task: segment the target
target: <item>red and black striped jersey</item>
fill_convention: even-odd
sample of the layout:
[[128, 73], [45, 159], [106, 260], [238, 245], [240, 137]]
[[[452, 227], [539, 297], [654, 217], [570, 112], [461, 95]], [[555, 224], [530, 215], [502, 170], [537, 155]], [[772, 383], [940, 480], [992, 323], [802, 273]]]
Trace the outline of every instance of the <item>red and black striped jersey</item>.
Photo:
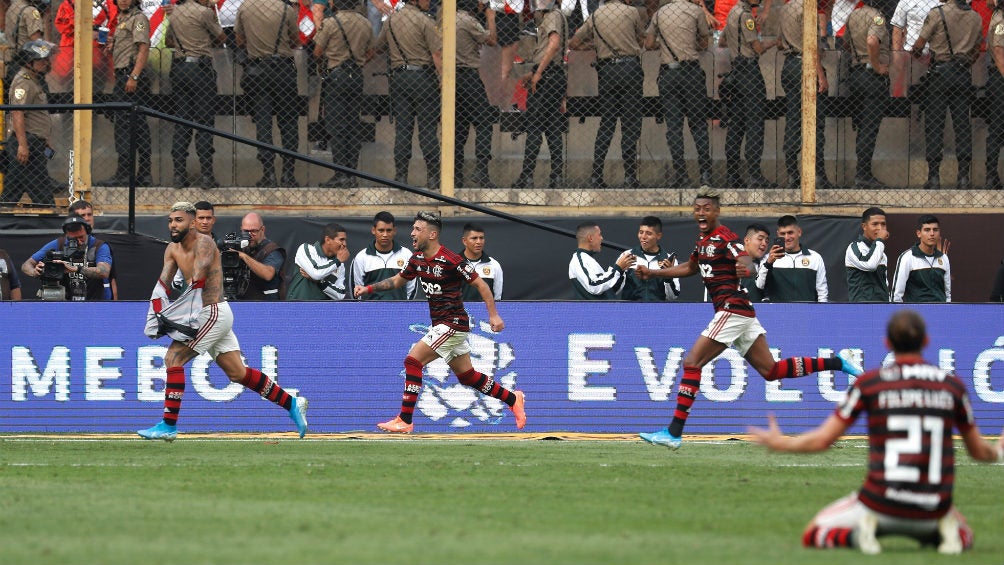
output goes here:
[[747, 254], [738, 236], [724, 225], [720, 225], [705, 236], [699, 236], [695, 247], [690, 256], [690, 261], [696, 261], [701, 276], [713, 303], [716, 312], [721, 310], [748, 317], [755, 317], [755, 311], [745, 292], [741, 288], [740, 281], [736, 269], [736, 259]]
[[441, 245], [438, 252], [427, 260], [423, 254], [416, 253], [412, 256], [400, 274], [406, 281], [417, 278], [428, 300], [432, 324], [444, 324], [456, 330], [466, 332], [470, 330], [469, 319], [462, 298], [463, 285], [478, 279], [478, 275], [472, 266], [459, 255]]
[[913, 519], [935, 519], [944, 515], [951, 506], [955, 471], [954, 464], [953, 427], [964, 433], [973, 426], [973, 415], [964, 384], [957, 376], [927, 363], [918, 356], [909, 360], [899, 359], [895, 365], [868, 372], [858, 378], [836, 411], [836, 416], [846, 422], [853, 422], [863, 410], [868, 413], [869, 456], [867, 478], [858, 495], [864, 505], [883, 514]]

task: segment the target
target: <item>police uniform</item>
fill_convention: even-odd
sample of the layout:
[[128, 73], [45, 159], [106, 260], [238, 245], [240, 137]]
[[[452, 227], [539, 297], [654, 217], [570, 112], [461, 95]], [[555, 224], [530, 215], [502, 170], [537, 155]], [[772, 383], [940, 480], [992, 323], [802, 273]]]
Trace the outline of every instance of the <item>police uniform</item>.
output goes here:
[[19, 68], [15, 61], [14, 56], [23, 45], [32, 39], [33, 34], [42, 39], [44, 29], [41, 14], [34, 4], [25, 0], [13, 0], [6, 11], [4, 32], [10, 47], [6, 50], [5, 59], [7, 66], [4, 81], [5, 101], [9, 102], [7, 95], [10, 91], [10, 87]]
[[[367, 53], [372, 47], [374, 38], [371, 25], [365, 16], [354, 10], [339, 10], [324, 20], [315, 38], [316, 49], [322, 50], [326, 69], [322, 85], [325, 121], [328, 132], [333, 163], [351, 168], [357, 168], [362, 140], [360, 116], [363, 96], [363, 80], [362, 71]], [[337, 171], [331, 181], [326, 182], [324, 186], [350, 186], [355, 179]]]
[[[457, 33], [456, 126], [455, 161], [455, 186], [467, 186], [492, 187], [488, 172], [488, 165], [491, 158], [492, 125], [494, 121], [492, 116], [493, 110], [488, 100], [486, 88], [479, 74], [480, 58], [480, 47], [487, 41], [489, 34], [473, 15], [463, 10], [457, 10]], [[477, 163], [473, 183], [464, 183], [464, 150], [471, 125], [475, 130], [475, 154]]]
[[[3, 193], [0, 201], [11, 203], [19, 201], [23, 194], [27, 193], [35, 205], [54, 205], [54, 200], [49, 179], [45, 151], [48, 147], [52, 124], [49, 113], [44, 110], [24, 110], [24, 123], [29, 155], [27, 163], [23, 164], [17, 161], [18, 140], [13, 130], [6, 142], [9, 163], [7, 172], [4, 176]], [[48, 104], [48, 99], [43, 77], [23, 67], [15, 75], [10, 88], [10, 105], [25, 105]]]
[[[283, 148], [295, 152], [299, 147], [297, 71], [294, 63], [292, 41], [299, 42], [297, 25], [298, 15], [296, 4], [289, 5], [281, 0], [244, 0], [238, 9], [235, 30], [236, 37], [243, 38], [248, 58], [241, 81], [241, 87], [246, 96], [250, 96], [257, 141], [272, 144], [273, 115], [277, 123]], [[274, 151], [258, 149], [258, 158], [263, 168], [263, 174], [257, 186], [275, 186]], [[298, 185], [295, 175], [295, 157], [283, 155], [282, 160], [281, 186], [293, 187]]]
[[682, 188], [689, 185], [686, 168], [683, 131], [683, 119], [687, 118], [695, 143], [701, 175], [702, 184], [710, 184], [711, 163], [707, 125], [708, 110], [707, 103], [706, 75], [699, 63], [702, 39], [706, 42], [710, 32], [702, 9], [688, 0], [674, 0], [661, 7], [653, 18], [648, 30], [649, 42], [656, 41], [660, 49], [659, 93], [666, 124], [666, 138], [676, 174], [666, 184], [672, 188]]
[[562, 108], [567, 91], [567, 77], [563, 62], [563, 56], [567, 48], [568, 23], [563, 13], [556, 8], [543, 13], [537, 28], [536, 42], [533, 55], [534, 73], [538, 69], [547, 50], [550, 34], [557, 34], [559, 38], [559, 48], [542, 73], [535, 92], [528, 92], [524, 117], [524, 127], [527, 133], [521, 173], [513, 188], [527, 188], [533, 185], [533, 175], [543, 139], [546, 134], [551, 161], [551, 166], [549, 186], [555, 188], [563, 182], [563, 168], [564, 152], [563, 133], [567, 131], [568, 123]]
[[946, 112], [951, 111], [958, 165], [958, 189], [971, 189], [970, 168], [972, 157], [972, 126], [969, 113], [971, 104], [971, 68], [978, 52], [982, 35], [982, 22], [980, 17], [967, 3], [957, 2], [948, 2], [930, 11], [920, 32], [920, 38], [926, 40], [930, 48], [932, 62], [927, 74], [924, 104], [925, 151], [929, 171], [925, 189], [939, 189]]
[[[186, 0], [176, 6], [170, 17], [170, 25], [167, 38], [174, 44], [174, 59], [171, 66], [170, 79], [178, 117], [197, 123], [212, 127], [215, 119], [214, 101], [216, 97], [216, 73], [212, 65], [210, 47], [224, 35], [213, 9], [201, 4], [196, 0]], [[188, 186], [186, 162], [193, 129], [175, 123], [172, 147], [172, 156], [174, 172], [174, 185], [179, 188]], [[202, 172], [201, 182], [211, 180], [213, 168], [213, 135], [200, 130], [195, 132], [195, 146]]]
[[986, 165], [986, 179], [985, 188], [993, 190], [999, 190], [1003, 188], [999, 174], [998, 165], [1000, 151], [1004, 143], [1004, 85], [1004, 77], [996, 66], [993, 59], [992, 54], [996, 48], [1004, 48], [1004, 9], [995, 9], [992, 15], [987, 35], [987, 44], [988, 78], [986, 91], [987, 101], [987, 107], [991, 109], [987, 118]]
[[876, 141], [884, 112], [881, 102], [889, 96], [889, 75], [879, 75], [870, 60], [868, 42], [869, 38], [875, 37], [878, 42], [878, 62], [888, 68], [890, 61], [890, 37], [885, 18], [879, 10], [868, 4], [854, 10], [848, 18], [844, 40], [851, 48], [851, 61], [849, 73], [849, 85], [854, 111], [854, 124], [857, 131], [856, 144], [856, 165], [855, 188], [882, 188], [882, 184], [875, 180], [871, 168]]
[[[150, 106], [151, 84], [149, 74], [141, 71], [139, 75], [133, 75], [140, 44], [150, 44], [149, 21], [138, 5], [134, 5], [128, 13], [119, 13], [117, 26], [112, 37], [112, 58], [115, 71], [113, 98], [117, 101], [146, 106]], [[130, 176], [130, 125], [132, 118], [131, 113], [119, 112], [114, 115], [114, 137], [115, 149], [118, 156], [117, 171], [111, 182], [101, 183], [116, 186], [127, 184]], [[151, 172], [151, 151], [150, 128], [145, 116], [139, 115], [135, 117], [136, 127], [136, 140], [137, 184], [144, 186], [152, 183]], [[132, 93], [126, 92], [126, 84], [131, 79], [137, 81], [136, 90]]]
[[639, 57], [640, 51], [639, 37], [643, 35], [643, 26], [638, 9], [631, 5], [611, 0], [598, 8], [576, 32], [574, 37], [576, 41], [589, 41], [596, 49], [600, 120], [595, 140], [591, 178], [591, 185], [598, 188], [606, 187], [603, 177], [605, 159], [612, 141], [618, 118], [621, 122], [621, 153], [624, 165], [625, 186], [632, 188], [639, 187], [637, 168], [637, 146], [641, 130], [644, 74]]
[[770, 185], [760, 172], [764, 143], [764, 127], [766, 96], [765, 82], [759, 64], [759, 55], [753, 47], [754, 42], [758, 41], [758, 32], [750, 4], [746, 2], [738, 2], [727, 16], [723, 32], [730, 55], [732, 67], [729, 78], [735, 86], [735, 90], [724, 98], [727, 129], [726, 135], [727, 185], [731, 187], [747, 186], [740, 177], [743, 138], [746, 142], [745, 156], [749, 173], [749, 187], [764, 188]]
[[427, 168], [427, 187], [438, 190], [440, 165], [440, 149], [438, 137], [438, 129], [440, 117], [440, 99], [439, 82], [432, 54], [442, 51], [441, 35], [433, 19], [416, 5], [408, 3], [400, 10], [390, 16], [382, 27], [377, 43], [379, 49], [387, 48], [389, 54], [390, 76], [389, 89], [395, 126], [394, 156], [395, 178], [398, 182], [407, 182], [409, 164], [412, 156], [412, 140], [417, 117], [419, 143]]
[[[789, 188], [797, 188], [800, 183], [799, 169], [802, 140], [802, 104], [801, 100], [802, 84], [802, 56], [804, 7], [803, 0], [790, 0], [782, 9], [780, 17], [780, 35], [785, 56], [781, 74], [781, 84], [785, 93], [786, 109], [783, 147]], [[825, 118], [820, 111], [821, 105], [816, 101], [816, 154], [815, 171], [817, 188], [830, 188], [826, 179], [824, 162], [825, 128]], [[817, 97], [825, 96], [825, 93], [818, 93]]]

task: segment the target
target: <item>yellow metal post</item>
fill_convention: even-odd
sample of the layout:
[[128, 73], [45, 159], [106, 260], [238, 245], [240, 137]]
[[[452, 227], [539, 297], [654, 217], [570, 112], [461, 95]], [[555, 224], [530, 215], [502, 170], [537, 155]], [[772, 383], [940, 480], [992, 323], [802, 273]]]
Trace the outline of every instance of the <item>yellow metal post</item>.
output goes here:
[[455, 158], [454, 151], [456, 140], [455, 134], [456, 82], [456, 0], [444, 0], [442, 7], [442, 32], [443, 44], [442, 59], [443, 73], [441, 83], [442, 108], [441, 117], [441, 162], [440, 171], [441, 193], [452, 198], [455, 194], [455, 180], [454, 176]]
[[802, 90], [801, 94], [802, 106], [801, 190], [803, 203], [816, 203], [815, 182], [817, 107], [817, 98], [818, 80], [816, 63], [819, 59], [818, 45], [819, 41], [817, 6], [817, 0], [803, 0]]
[[[74, 48], [74, 104], [88, 104], [92, 102], [93, 66], [92, 54], [93, 44], [93, 16], [89, 4], [77, 1], [75, 13]], [[71, 181], [74, 198], [87, 200], [93, 202], [93, 196], [91, 192], [91, 158], [92, 112], [88, 110], [73, 112], [73, 147]]]

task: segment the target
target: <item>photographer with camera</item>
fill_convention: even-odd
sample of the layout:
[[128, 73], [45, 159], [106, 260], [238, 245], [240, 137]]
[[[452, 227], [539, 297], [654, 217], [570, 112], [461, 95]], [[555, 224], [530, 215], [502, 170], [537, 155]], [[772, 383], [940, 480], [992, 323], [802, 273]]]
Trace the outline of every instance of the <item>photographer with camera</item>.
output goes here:
[[23, 263], [22, 272], [28, 276], [41, 278], [43, 287], [39, 292], [39, 298], [49, 301], [71, 300], [82, 301], [111, 300], [111, 288], [107, 282], [113, 261], [111, 251], [107, 243], [91, 235], [92, 226], [82, 217], [73, 213], [61, 224], [64, 235], [48, 243]]
[[[234, 296], [237, 300], [258, 301], [277, 301], [285, 298], [285, 278], [283, 270], [287, 252], [276, 243], [266, 239], [264, 222], [259, 214], [253, 212], [246, 215], [241, 222], [241, 234], [227, 234], [221, 247], [225, 291], [231, 274], [236, 275], [240, 287]], [[247, 282], [242, 281], [246, 275]]]

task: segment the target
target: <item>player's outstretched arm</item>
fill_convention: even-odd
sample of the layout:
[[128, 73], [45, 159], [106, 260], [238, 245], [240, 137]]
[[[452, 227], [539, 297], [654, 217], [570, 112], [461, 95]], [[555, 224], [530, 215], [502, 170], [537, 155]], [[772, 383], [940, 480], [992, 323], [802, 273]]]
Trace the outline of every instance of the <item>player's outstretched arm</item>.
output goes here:
[[833, 414], [818, 427], [808, 432], [795, 436], [786, 436], [780, 431], [776, 418], [771, 412], [768, 416], [768, 429], [749, 427], [747, 431], [751, 435], [753, 440], [773, 451], [806, 453], [824, 451], [828, 449], [846, 430], [849, 424]]
[[636, 272], [637, 276], [643, 280], [659, 277], [660, 278], [681, 278], [691, 276], [698, 272], [698, 267], [697, 262], [690, 259], [687, 263], [683, 263], [669, 268], [657, 269], [651, 269], [643, 265], [638, 265]]
[[976, 460], [989, 463], [998, 462], [1004, 463], [1004, 430], [995, 446], [983, 438], [978, 426], [973, 425], [966, 431], [962, 433], [963, 440], [967, 450], [971, 457]]
[[397, 289], [405, 285], [407, 281], [399, 275], [394, 276], [380, 281], [370, 285], [356, 285], [353, 291], [353, 295], [357, 298], [364, 295], [376, 292], [380, 292]]

